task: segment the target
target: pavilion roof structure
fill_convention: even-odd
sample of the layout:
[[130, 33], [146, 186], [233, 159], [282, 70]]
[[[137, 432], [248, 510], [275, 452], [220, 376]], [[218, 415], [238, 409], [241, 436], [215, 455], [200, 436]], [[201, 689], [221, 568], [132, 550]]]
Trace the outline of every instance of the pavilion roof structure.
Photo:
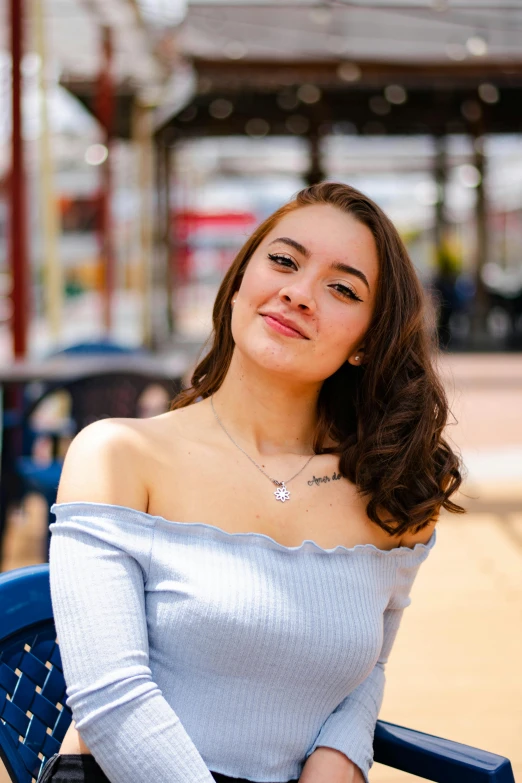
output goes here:
[[197, 87], [184, 111], [163, 112], [157, 128], [173, 138], [246, 134], [252, 136], [337, 133], [386, 134], [504, 133], [522, 130], [520, 111], [522, 92], [522, 3], [518, 0], [335, 0], [320, 2], [309, 0], [228, 0], [190, 0], [187, 13], [177, 32], [178, 50], [193, 64]]
[[[174, 137], [252, 133], [286, 135], [332, 132], [384, 133], [391, 134], [467, 132], [471, 126], [474, 132], [507, 132], [521, 130], [516, 106], [521, 105], [522, 39], [522, 2], [511, 0], [227, 0], [47, 0], [48, 25], [54, 56], [60, 61], [61, 83], [94, 114], [100, 27], [111, 26], [115, 43], [116, 136], [130, 138], [133, 108], [137, 94], [150, 97], [150, 103], [158, 105], [156, 128], [169, 127]], [[195, 87], [184, 87], [185, 99], [175, 98], [170, 109], [165, 84], [184, 69], [190, 69]], [[405, 101], [400, 90], [390, 102], [383, 91], [395, 85], [406, 91]], [[304, 100], [294, 94], [305, 85]], [[484, 84], [483, 97], [477, 91]]]
[[522, 63], [482, 61], [456, 64], [447, 62], [414, 64], [394, 61], [361, 60], [357, 61], [331, 60], [301, 61], [244, 60], [240, 62], [194, 58], [192, 62], [197, 75], [198, 89], [191, 103], [180, 113], [171, 117], [163, 127], [173, 138], [246, 134], [253, 136], [346, 133], [403, 135], [414, 134], [443, 135], [449, 133], [506, 133], [522, 131]]
[[179, 38], [180, 49], [188, 55], [212, 59], [227, 57], [234, 59], [312, 60], [329, 58], [395, 60], [417, 63], [451, 61], [462, 62], [468, 59], [516, 60], [521, 57], [522, 5], [519, 0], [227, 0], [190, 0]]

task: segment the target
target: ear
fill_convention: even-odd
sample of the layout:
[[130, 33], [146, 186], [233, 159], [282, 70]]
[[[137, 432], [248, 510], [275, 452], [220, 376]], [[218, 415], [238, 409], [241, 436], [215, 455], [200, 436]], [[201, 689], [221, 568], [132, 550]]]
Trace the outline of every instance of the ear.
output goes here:
[[347, 360], [351, 365], [356, 366], [361, 366], [364, 362], [364, 351], [361, 349], [355, 351], [349, 356]]

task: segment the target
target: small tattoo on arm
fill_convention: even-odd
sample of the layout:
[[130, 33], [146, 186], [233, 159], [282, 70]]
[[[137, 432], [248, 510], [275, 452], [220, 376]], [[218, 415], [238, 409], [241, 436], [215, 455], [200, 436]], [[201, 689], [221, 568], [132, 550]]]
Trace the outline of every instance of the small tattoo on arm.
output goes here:
[[322, 483], [327, 483], [327, 482], [340, 480], [342, 477], [341, 473], [334, 472], [331, 476], [327, 475], [320, 477], [315, 477], [315, 474], [312, 479], [307, 482], [309, 486], [318, 485]]

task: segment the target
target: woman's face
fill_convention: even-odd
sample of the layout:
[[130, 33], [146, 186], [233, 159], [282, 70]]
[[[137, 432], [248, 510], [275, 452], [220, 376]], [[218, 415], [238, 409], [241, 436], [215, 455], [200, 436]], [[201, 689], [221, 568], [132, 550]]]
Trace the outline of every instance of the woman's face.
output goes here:
[[294, 380], [308, 383], [321, 382], [331, 375], [347, 360], [356, 367], [364, 362], [363, 339], [372, 317], [378, 274], [378, 258], [376, 245], [371, 231], [352, 216], [331, 205], [311, 205], [297, 209], [283, 217], [261, 243], [250, 259], [235, 299], [231, 324], [236, 350], [266, 369], [288, 375]]

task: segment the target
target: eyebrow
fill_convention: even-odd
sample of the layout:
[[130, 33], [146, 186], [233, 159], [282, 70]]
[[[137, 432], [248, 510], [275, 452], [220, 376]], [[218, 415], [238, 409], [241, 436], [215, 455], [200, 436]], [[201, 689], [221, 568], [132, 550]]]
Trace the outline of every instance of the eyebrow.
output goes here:
[[[342, 273], [350, 274], [359, 278], [366, 286], [370, 293], [370, 287], [367, 279], [364, 273], [359, 269], [347, 264], [340, 262], [333, 262], [330, 268]], [[311, 252], [299, 242], [289, 237], [279, 237], [270, 242], [269, 246], [279, 242], [286, 244], [292, 247], [307, 258], [310, 258]]]

